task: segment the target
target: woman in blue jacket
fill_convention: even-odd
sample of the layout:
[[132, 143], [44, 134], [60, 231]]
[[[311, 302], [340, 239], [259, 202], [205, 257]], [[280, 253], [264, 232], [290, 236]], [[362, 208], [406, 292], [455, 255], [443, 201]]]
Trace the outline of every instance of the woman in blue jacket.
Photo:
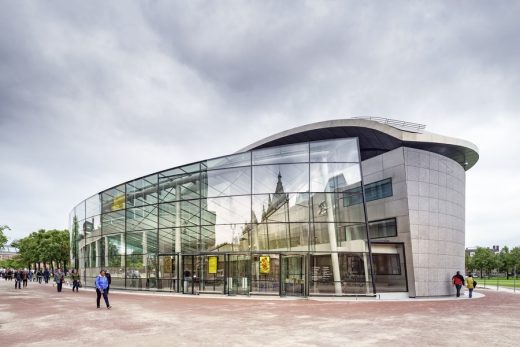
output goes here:
[[111, 307], [109, 303], [108, 296], [108, 290], [107, 292], [108, 285], [108, 281], [105, 275], [105, 271], [101, 270], [99, 275], [96, 278], [95, 282], [97, 297], [97, 306], [98, 310], [100, 307], [100, 299], [102, 294], [104, 299], [104, 300], [108, 309], [112, 308]]

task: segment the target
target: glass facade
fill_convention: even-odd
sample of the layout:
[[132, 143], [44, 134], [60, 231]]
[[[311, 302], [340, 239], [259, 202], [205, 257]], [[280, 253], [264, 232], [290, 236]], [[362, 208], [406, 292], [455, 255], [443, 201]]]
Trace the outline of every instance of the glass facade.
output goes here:
[[[81, 270], [86, 285], [93, 285], [95, 277], [102, 268], [110, 270], [113, 288], [166, 291], [190, 294], [200, 293], [290, 295], [298, 296], [321, 295], [374, 295], [374, 259], [378, 274], [397, 277], [404, 273], [398, 265], [402, 264], [395, 256], [371, 258], [362, 190], [363, 186], [357, 138], [347, 138], [293, 144], [249, 151], [174, 168], [116, 186], [87, 199], [74, 208], [70, 215], [73, 263]], [[385, 196], [391, 191], [391, 181], [365, 188], [366, 194]], [[388, 236], [392, 227], [389, 223], [369, 227], [379, 237]], [[393, 266], [387, 267], [380, 265], [386, 261]]]

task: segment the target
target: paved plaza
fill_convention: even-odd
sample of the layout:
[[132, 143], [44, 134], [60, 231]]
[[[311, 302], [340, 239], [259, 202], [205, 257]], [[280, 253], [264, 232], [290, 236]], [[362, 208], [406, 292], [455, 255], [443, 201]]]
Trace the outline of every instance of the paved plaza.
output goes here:
[[30, 283], [27, 289], [15, 290], [14, 283], [1, 279], [0, 284], [0, 346], [7, 346], [231, 346], [367, 346], [372, 345], [395, 346], [415, 346], [419, 345], [446, 346], [470, 344], [508, 346], [515, 345], [520, 338], [520, 295], [479, 289], [480, 298], [468, 299], [391, 301], [330, 299], [324, 300], [261, 298], [238, 298], [131, 293], [114, 291], [110, 293], [111, 310], [96, 308], [94, 291], [85, 289], [75, 294], [66, 286], [60, 294], [51, 284]]

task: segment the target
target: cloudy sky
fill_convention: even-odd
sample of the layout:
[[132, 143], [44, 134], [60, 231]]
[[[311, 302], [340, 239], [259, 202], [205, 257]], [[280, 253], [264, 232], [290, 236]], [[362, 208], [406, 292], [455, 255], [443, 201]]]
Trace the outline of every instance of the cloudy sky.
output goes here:
[[467, 174], [466, 245], [520, 245], [520, 185], [518, 181], [520, 137], [520, 2], [506, 1], [206, 1], [0, 1], [0, 225], [9, 224], [11, 241], [38, 229], [67, 228], [69, 211], [81, 200], [118, 183], [167, 168], [233, 152], [270, 134], [312, 122], [357, 116], [379, 116], [426, 124], [428, 131], [469, 140], [480, 148], [480, 161]]

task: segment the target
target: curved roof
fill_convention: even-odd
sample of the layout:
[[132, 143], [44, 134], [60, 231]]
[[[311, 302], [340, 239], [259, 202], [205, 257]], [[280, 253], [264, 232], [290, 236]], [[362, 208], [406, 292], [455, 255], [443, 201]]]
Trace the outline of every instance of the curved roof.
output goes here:
[[402, 146], [420, 149], [440, 154], [456, 161], [466, 170], [470, 169], [479, 160], [478, 148], [473, 143], [464, 140], [431, 133], [400, 129], [380, 122], [364, 119], [338, 119], [308, 124], [284, 131], [262, 139], [238, 151], [243, 152], [251, 150], [301, 142], [350, 137], [359, 137], [362, 161]]

